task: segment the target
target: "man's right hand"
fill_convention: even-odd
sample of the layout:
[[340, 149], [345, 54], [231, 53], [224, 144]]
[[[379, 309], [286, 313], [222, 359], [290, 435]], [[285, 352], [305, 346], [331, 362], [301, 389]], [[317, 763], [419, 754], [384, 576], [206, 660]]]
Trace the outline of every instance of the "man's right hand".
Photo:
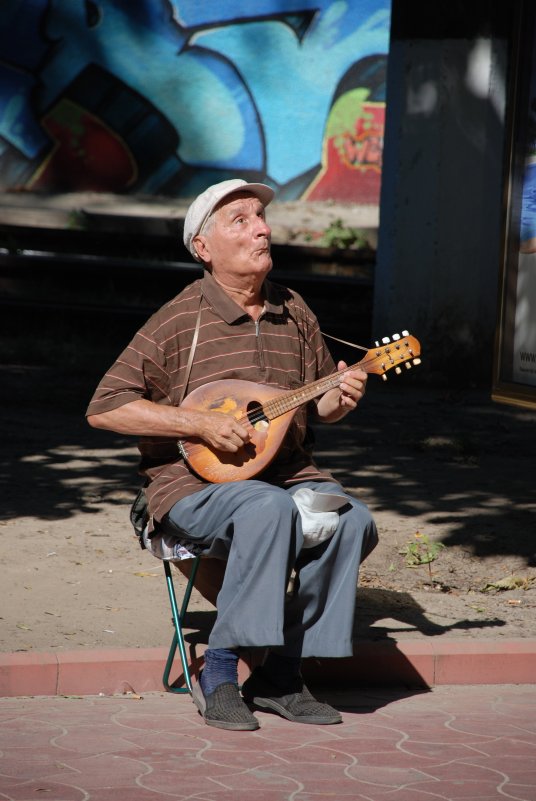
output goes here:
[[218, 412], [195, 412], [191, 411], [184, 413], [192, 416], [193, 427], [199, 431], [198, 436], [215, 449], [221, 451], [234, 453], [251, 440], [253, 429], [249, 423], [242, 424], [231, 415]]

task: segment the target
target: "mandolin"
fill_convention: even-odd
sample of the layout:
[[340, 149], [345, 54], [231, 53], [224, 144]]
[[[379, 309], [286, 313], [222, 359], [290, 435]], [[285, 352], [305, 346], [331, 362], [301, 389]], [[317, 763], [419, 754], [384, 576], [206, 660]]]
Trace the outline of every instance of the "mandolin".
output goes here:
[[212, 483], [224, 483], [252, 478], [262, 472], [272, 461], [278, 453], [290, 424], [298, 408], [340, 384], [343, 372], [359, 368], [365, 372], [381, 375], [385, 381], [387, 371], [393, 368], [400, 374], [402, 364], [409, 368], [420, 363], [420, 345], [417, 339], [404, 330], [401, 335], [396, 334], [390, 339], [386, 337], [369, 350], [361, 361], [344, 370], [315, 381], [296, 390], [279, 389], [250, 381], [233, 379], [213, 381], [195, 389], [183, 401], [181, 407], [187, 410], [220, 412], [232, 415], [241, 422], [249, 421], [254, 430], [251, 441], [234, 453], [218, 451], [199, 438], [182, 439], [178, 443], [179, 451], [192, 471], [205, 480]]

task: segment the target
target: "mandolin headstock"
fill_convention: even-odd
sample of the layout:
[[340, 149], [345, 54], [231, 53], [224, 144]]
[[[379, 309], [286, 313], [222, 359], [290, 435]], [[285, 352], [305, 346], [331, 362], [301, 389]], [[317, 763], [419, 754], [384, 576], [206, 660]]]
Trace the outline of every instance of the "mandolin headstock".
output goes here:
[[358, 365], [367, 372], [381, 375], [383, 380], [387, 379], [386, 372], [394, 368], [397, 375], [402, 372], [401, 365], [408, 369], [421, 363], [420, 354], [420, 342], [407, 331], [402, 331], [401, 335], [397, 333], [389, 337], [385, 337], [380, 341], [375, 342], [375, 347], [368, 350], [366, 356]]

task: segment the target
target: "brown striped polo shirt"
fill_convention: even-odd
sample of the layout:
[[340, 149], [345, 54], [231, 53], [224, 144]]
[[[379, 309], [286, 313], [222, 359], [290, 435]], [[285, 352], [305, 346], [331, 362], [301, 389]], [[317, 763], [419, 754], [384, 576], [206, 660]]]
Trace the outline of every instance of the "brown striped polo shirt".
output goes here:
[[[154, 314], [139, 331], [100, 382], [88, 407], [87, 414], [100, 414], [141, 398], [168, 405], [178, 405], [182, 392], [190, 349], [199, 309], [201, 313], [199, 335], [188, 385], [188, 393], [206, 382], [222, 379], [242, 379], [284, 389], [296, 389], [332, 373], [336, 368], [320, 332], [316, 317], [296, 292], [265, 280], [265, 310], [257, 323], [231, 299], [207, 272]], [[146, 490], [151, 517], [159, 521], [178, 500], [203, 488], [207, 484], [190, 471], [179, 455], [176, 438], [144, 437], [138, 442], [141, 455], [140, 472], [151, 481]], [[307, 479], [333, 479], [317, 468], [306, 445], [307, 408], [301, 407], [295, 416], [276, 459], [258, 478], [283, 487]]]

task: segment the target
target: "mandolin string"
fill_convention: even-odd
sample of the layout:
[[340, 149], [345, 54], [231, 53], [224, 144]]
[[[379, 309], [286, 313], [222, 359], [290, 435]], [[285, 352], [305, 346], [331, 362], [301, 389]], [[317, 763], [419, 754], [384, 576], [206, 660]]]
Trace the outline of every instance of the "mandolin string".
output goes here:
[[[302, 402], [295, 403], [294, 401], [303, 389], [296, 392], [275, 397], [268, 401], [264, 405], [260, 404], [248, 413], [242, 415], [237, 421], [242, 424], [249, 422], [254, 425], [267, 418], [271, 419], [291, 410]], [[337, 386], [341, 382], [337, 380], [340, 373], [335, 373], [309, 385], [304, 394], [307, 395], [303, 403], [308, 401], [328, 390]], [[358, 367], [369, 373], [367, 367], [378, 362], [381, 353], [377, 352], [374, 357], [366, 358], [340, 372], [354, 369]], [[397, 360], [406, 361], [408, 357], [407, 353], [414, 355], [412, 350], [406, 341], [406, 354], [394, 354], [395, 359], [388, 348], [384, 352], [393, 367]], [[190, 443], [190, 450], [206, 449], [203, 444]]]
[[[270, 419], [270, 413], [275, 412], [274, 416], [276, 417], [295, 407], [294, 399], [288, 409], [286, 407], [290, 398], [295, 399], [302, 390], [296, 392], [273, 398], [264, 405], [260, 404], [249, 412], [236, 418], [238, 423], [243, 424], [249, 422], [253, 425], [267, 418]], [[315, 382], [308, 387], [308, 396], [304, 402], [309, 400], [324, 391], [324, 384], [326, 390], [336, 385], [337, 373]], [[192, 443], [189, 447], [190, 454], [204, 447], [202, 443]], [[311, 394], [311, 389], [315, 390]]]
[[274, 416], [278, 416], [296, 407], [295, 401], [301, 392], [306, 395], [304, 403], [324, 391], [324, 384], [326, 390], [337, 385], [337, 375], [332, 375], [310, 385], [304, 393], [302, 388], [296, 392], [273, 398], [264, 405], [260, 405], [249, 413], [238, 418], [238, 422], [243, 423], [248, 421], [254, 424], [266, 418], [271, 419], [270, 415]]
[[[273, 398], [264, 405], [260, 405], [247, 414], [243, 415], [237, 419], [239, 423], [244, 423], [249, 422], [254, 424], [266, 418], [271, 419], [270, 415], [274, 412], [273, 416], [278, 416], [295, 407], [294, 398], [295, 400], [303, 389], [296, 392]], [[338, 373], [326, 377], [310, 385], [305, 392], [306, 397], [304, 403], [321, 393], [337, 386], [340, 382]], [[373, 363], [374, 359], [360, 361], [359, 366], [365, 367], [369, 361]], [[354, 365], [348, 369], [354, 369], [358, 365]]]
[[[295, 407], [295, 402], [303, 388], [295, 392], [273, 398], [268, 401], [264, 405], [260, 404], [250, 412], [237, 418], [238, 422], [243, 423], [249, 421], [253, 423], [259, 422], [267, 417], [270, 419], [270, 413], [275, 412], [274, 417], [284, 413]], [[305, 403], [323, 392], [335, 387], [340, 383], [339, 377], [339, 373], [335, 373], [309, 385], [304, 392], [306, 396], [303, 402]], [[366, 372], [369, 365], [373, 364], [378, 360], [377, 356], [371, 358], [365, 359], [341, 372], [345, 372], [359, 367]], [[388, 360], [394, 363], [392, 356], [387, 352]], [[298, 401], [297, 405], [301, 405]]]

